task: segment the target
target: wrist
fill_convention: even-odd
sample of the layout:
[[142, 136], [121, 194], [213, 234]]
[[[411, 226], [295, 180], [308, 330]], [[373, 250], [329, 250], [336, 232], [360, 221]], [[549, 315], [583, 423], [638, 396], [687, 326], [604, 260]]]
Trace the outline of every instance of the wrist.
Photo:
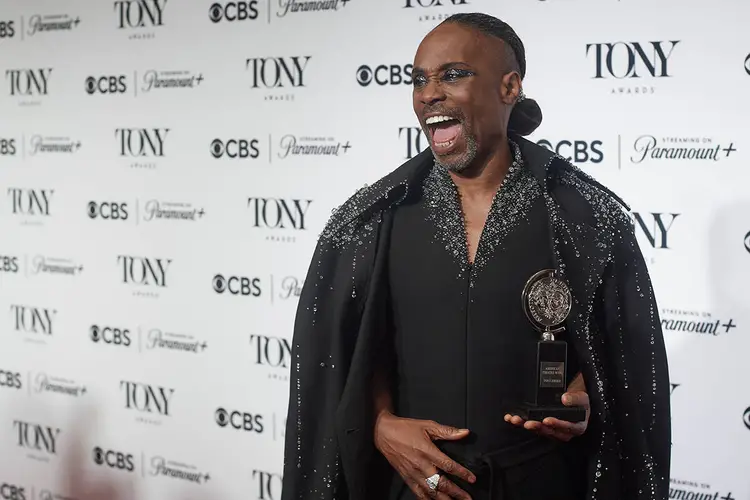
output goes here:
[[378, 451], [382, 452], [381, 448], [381, 444], [383, 433], [383, 424], [387, 422], [389, 418], [393, 416], [389, 409], [384, 408], [376, 411], [375, 418], [373, 427], [373, 431], [374, 445]]
[[381, 421], [381, 419], [386, 419], [393, 416], [391, 409], [386, 407], [381, 409], [377, 410], [375, 416], [375, 425], [377, 426], [379, 421]]

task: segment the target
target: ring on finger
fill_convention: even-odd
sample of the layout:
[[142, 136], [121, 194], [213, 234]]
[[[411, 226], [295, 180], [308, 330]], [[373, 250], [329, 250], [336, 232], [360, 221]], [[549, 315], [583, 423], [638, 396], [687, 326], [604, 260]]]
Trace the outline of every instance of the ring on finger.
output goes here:
[[441, 476], [439, 473], [437, 473], [425, 479], [429, 489], [433, 491], [437, 491]]

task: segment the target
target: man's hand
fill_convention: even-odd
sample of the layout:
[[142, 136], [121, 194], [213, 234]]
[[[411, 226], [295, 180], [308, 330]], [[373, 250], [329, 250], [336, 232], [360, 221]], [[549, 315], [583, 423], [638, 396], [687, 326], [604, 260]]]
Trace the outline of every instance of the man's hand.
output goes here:
[[585, 421], [573, 423], [549, 417], [540, 422], [536, 421], [525, 421], [521, 416], [506, 414], [503, 420], [517, 426], [521, 426], [545, 436], [567, 442], [574, 437], [583, 435], [587, 429], [590, 413], [590, 404], [589, 397], [586, 391], [582, 374], [579, 373], [569, 386], [567, 391], [562, 397], [562, 403], [566, 406], [583, 406], [586, 411]]
[[470, 432], [466, 429], [457, 429], [431, 421], [402, 418], [396, 416], [384, 410], [377, 418], [374, 430], [374, 438], [376, 447], [400, 475], [418, 499], [436, 498], [444, 500], [451, 499], [471, 500], [470, 496], [446, 477], [441, 475], [437, 490], [430, 490], [425, 480], [436, 473], [448, 473], [471, 483], [475, 482], [476, 478], [471, 472], [454, 461], [438, 449], [432, 440], [457, 440], [465, 438]]

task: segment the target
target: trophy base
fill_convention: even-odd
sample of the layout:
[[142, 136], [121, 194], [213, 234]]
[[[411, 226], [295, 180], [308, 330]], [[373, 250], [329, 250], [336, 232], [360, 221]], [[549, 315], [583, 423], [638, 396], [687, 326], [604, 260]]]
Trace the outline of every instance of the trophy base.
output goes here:
[[586, 412], [584, 407], [550, 406], [540, 406], [529, 404], [520, 404], [513, 409], [510, 413], [512, 415], [517, 415], [526, 420], [541, 421], [548, 417], [573, 423], [585, 421]]

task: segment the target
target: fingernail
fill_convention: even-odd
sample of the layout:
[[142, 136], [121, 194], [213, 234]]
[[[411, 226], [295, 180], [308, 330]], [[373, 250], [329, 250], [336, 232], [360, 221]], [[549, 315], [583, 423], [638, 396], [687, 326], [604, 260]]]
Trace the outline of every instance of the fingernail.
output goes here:
[[562, 396], [563, 403], [570, 404], [572, 401], [572, 397], [569, 395], [566, 394]]

